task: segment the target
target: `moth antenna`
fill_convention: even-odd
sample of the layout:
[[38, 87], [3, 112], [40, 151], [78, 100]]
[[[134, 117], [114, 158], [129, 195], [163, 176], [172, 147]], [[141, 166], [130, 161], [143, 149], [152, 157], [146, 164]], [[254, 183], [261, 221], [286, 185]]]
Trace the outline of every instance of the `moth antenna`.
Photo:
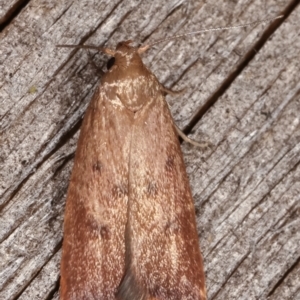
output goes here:
[[213, 31], [217, 31], [228, 30], [237, 28], [241, 28], [268, 22], [276, 20], [284, 17], [284, 15], [281, 15], [274, 18], [270, 18], [262, 20], [254, 21], [249, 23], [231, 26], [212, 28], [204, 28], [196, 31], [180, 34], [166, 38], [155, 41], [153, 43], [139, 47], [138, 52], [139, 54], [143, 53], [153, 46], [162, 42], [166, 42], [180, 38], [191, 35], [195, 35], [206, 32]]
[[115, 56], [115, 51], [111, 49], [92, 45], [72, 45], [63, 44], [59, 45], [56, 45], [56, 47], [74, 48], [79, 49], [92, 49], [100, 51], [106, 54], [111, 56]]

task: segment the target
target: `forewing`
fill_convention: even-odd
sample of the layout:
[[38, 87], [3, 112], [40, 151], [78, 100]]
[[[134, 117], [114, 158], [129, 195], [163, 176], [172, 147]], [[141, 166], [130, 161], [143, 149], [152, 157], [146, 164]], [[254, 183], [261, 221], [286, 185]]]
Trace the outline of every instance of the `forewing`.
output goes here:
[[68, 192], [65, 213], [63, 250], [61, 266], [61, 299], [81, 300], [86, 299], [115, 299], [115, 293], [123, 275], [124, 269], [125, 245], [124, 236], [126, 219], [128, 192], [128, 164], [130, 143], [131, 123], [130, 117], [122, 106], [113, 104], [107, 97], [107, 92], [104, 87], [99, 87], [94, 96], [83, 121]]
[[198, 236], [196, 228], [194, 205], [176, 131], [168, 108], [163, 96], [158, 94], [157, 99], [137, 113], [133, 133], [130, 155], [129, 188], [128, 217], [128, 225], [126, 231], [126, 247], [127, 254], [126, 273], [121, 290], [134, 290], [133, 297], [128, 297], [123, 299], [192, 299], [206, 300], [202, 259], [199, 248]]

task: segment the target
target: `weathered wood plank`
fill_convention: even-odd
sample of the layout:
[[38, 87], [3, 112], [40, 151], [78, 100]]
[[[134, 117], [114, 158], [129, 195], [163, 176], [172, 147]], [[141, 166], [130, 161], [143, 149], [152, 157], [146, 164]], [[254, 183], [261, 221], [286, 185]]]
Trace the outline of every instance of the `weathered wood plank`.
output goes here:
[[9, 1], [1, 0], [0, 3], [0, 26], [2, 25], [11, 18], [14, 13], [23, 5], [24, 0], [13, 0]]
[[[299, 218], [300, 208], [299, 180], [300, 142], [299, 118], [300, 108], [300, 66], [299, 62], [300, 54], [299, 24], [300, 6], [296, 9], [237, 78], [230, 87], [199, 123], [196, 133], [205, 132], [217, 147], [202, 157], [202, 165], [198, 154], [185, 146], [185, 155], [196, 200], [202, 213], [199, 216], [199, 222], [202, 226], [201, 236], [207, 271], [209, 295], [214, 299], [299, 299], [295, 296], [299, 291], [299, 285], [293, 276], [299, 268], [300, 246], [300, 222]], [[285, 280], [281, 282], [286, 277], [291, 279], [288, 287]], [[199, 182], [201, 174], [203, 179]]]
[[[246, 68], [240, 63], [267, 30], [268, 24], [225, 32], [212, 32], [187, 39], [157, 45], [145, 55], [145, 62], [164, 84], [175, 89], [186, 87], [186, 92], [179, 97], [168, 98], [174, 117], [181, 128], [187, 126], [196, 113], [226, 81], [238, 67], [241, 73], [230, 87], [207, 112], [195, 127], [195, 139], [209, 139], [215, 146], [205, 151], [184, 144], [183, 148], [197, 207], [198, 223], [206, 269], [209, 299], [264, 299], [269, 295], [271, 299], [296, 299], [300, 284], [293, 276], [299, 275], [299, 243], [298, 222], [299, 210], [298, 187], [299, 128], [297, 117], [300, 111], [298, 90], [299, 74], [299, 7], [285, 20]], [[151, 41], [180, 32], [186, 32], [204, 27], [217, 27], [248, 22], [279, 14], [293, 1], [247, 1], [221, 2], [216, 5], [199, 1], [59, 1], [53, 2], [36, 0], [30, 2], [1, 33], [0, 54], [0, 145], [0, 257], [0, 299], [57, 299], [59, 264], [65, 196], [81, 118], [97, 83], [97, 73], [90, 63], [86, 51], [55, 48], [55, 44], [68, 43], [107, 44], [113, 47], [119, 40]], [[101, 66], [107, 59], [98, 54], [93, 59]]]

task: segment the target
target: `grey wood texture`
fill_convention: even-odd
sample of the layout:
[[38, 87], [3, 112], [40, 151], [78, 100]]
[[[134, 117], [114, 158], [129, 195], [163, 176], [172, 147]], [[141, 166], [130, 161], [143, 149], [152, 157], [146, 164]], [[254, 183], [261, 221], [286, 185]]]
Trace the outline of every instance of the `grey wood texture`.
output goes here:
[[82, 117], [101, 75], [90, 60], [103, 69], [108, 58], [97, 52], [56, 47], [57, 44], [87, 44], [106, 45], [112, 48], [120, 41], [131, 39], [138, 43], [146, 43], [177, 34], [205, 28], [242, 24], [283, 14], [284, 18], [257, 25], [225, 31], [214, 31], [158, 44], [143, 55], [144, 62], [166, 87], [178, 90], [185, 88], [185, 92], [176, 97], [166, 96], [176, 123], [193, 139], [209, 141], [213, 146], [204, 150], [183, 142], [182, 146], [195, 202], [200, 241], [207, 279], [208, 299], [293, 299], [300, 300], [300, 123], [300, 7], [295, 0], [266, 0], [208, 1], [190, 0], [164, 1], [70, 0], [46, 1], [38, 0], [9, 2], [0, 0], [1, 31], [0, 36], [0, 292], [0, 299], [59, 299], [59, 268], [63, 230], [63, 214], [67, 188]]

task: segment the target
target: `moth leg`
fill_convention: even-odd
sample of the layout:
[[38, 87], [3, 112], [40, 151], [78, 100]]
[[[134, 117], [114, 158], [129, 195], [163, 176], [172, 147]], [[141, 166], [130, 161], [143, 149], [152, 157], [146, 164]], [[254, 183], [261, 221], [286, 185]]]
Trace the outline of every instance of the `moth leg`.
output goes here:
[[[176, 130], [179, 136], [185, 141], [197, 147], [204, 148], [212, 147], [212, 144], [208, 142], [202, 142], [200, 143], [193, 140], [189, 138], [178, 128], [176, 124], [175, 123]], [[161, 85], [161, 89], [163, 93], [164, 92], [173, 96], [179, 95], [184, 93], [186, 89], [185, 88], [181, 90], [177, 91], [173, 91]]]
[[175, 123], [175, 127], [178, 134], [183, 140], [197, 147], [203, 148], [204, 149], [210, 147], [212, 147], [212, 144], [208, 142], [202, 142], [200, 143], [191, 139], [187, 136], [180, 130], [176, 124]]
[[176, 91], [174, 91], [163, 86], [161, 86], [161, 91], [165, 93], [173, 96], [177, 96], [183, 94], [186, 90], [186, 88], [184, 88], [180, 90]]

